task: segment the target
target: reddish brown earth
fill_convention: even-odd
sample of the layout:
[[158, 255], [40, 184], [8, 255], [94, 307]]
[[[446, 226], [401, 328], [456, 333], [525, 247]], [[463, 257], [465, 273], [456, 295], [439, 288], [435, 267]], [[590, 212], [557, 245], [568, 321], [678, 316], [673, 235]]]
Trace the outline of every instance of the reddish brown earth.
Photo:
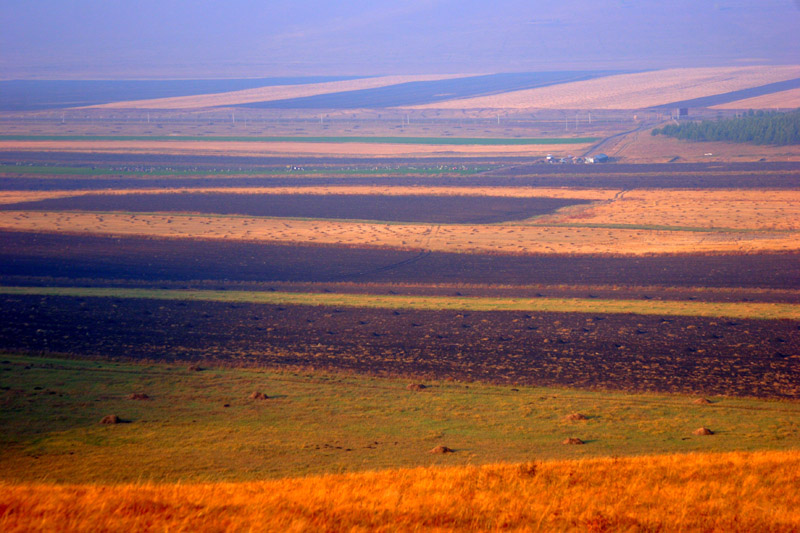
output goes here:
[[800, 398], [800, 325], [794, 321], [737, 320], [607, 314], [422, 311], [122, 299], [25, 296], [0, 296], [0, 344], [7, 350], [155, 360], [205, 361], [210, 363], [308, 367], [435, 379], [476, 380], [495, 382], [694, 394]]

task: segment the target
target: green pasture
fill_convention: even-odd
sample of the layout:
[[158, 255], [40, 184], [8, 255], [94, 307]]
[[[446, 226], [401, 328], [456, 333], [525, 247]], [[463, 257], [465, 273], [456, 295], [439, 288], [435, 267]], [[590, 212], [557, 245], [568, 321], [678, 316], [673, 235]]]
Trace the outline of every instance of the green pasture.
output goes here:
[[195, 290], [179, 290], [103, 287], [52, 287], [0, 286], [0, 294], [17, 295], [134, 298], [168, 300], [234, 302], [285, 305], [301, 305], [395, 309], [485, 311], [567, 312], [630, 314], [668, 316], [721, 317], [747, 319], [800, 319], [800, 305], [788, 303], [741, 302], [713, 302], [669, 300], [582, 299], [578, 298], [529, 298], [402, 295], [353, 294], [341, 293], [304, 293], [282, 292]]
[[[62, 483], [160, 481], [164, 482], [242, 480], [435, 464], [454, 465], [703, 451], [788, 449], [800, 447], [800, 403], [712, 397], [709, 405], [697, 405], [691, 397], [663, 395], [645, 395], [476, 384], [431, 382], [422, 390], [408, 390], [406, 380], [313, 372], [226, 368], [195, 369], [154, 362], [130, 363], [0, 354], [0, 479], [11, 481], [41, 481]], [[453, 455], [432, 455], [427, 452], [439, 444], [457, 450]], [[105, 426], [98, 422], [106, 415], [115, 414], [127, 422]], [[715, 431], [713, 436], [695, 436], [692, 432], [703, 425]], [[569, 421], [563, 418], [570, 413], [582, 413], [587, 420]], [[568, 437], [581, 438], [585, 445], [561, 444]], [[255, 390], [266, 394], [268, 399], [250, 399]], [[147, 400], [129, 399], [132, 393], [148, 394]]]

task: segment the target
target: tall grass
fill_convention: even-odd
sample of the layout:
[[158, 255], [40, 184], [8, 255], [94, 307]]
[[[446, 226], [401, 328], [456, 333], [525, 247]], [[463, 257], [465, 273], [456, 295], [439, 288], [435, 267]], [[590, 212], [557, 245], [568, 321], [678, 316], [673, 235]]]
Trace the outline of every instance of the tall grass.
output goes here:
[[535, 531], [572, 530], [593, 531], [798, 531], [800, 524], [800, 451], [653, 456], [633, 458], [494, 465], [482, 467], [425, 468], [278, 480], [266, 482], [174, 485], [92, 485], [0, 484], [0, 529], [7, 531], [302, 531], [473, 531], [496, 530]]

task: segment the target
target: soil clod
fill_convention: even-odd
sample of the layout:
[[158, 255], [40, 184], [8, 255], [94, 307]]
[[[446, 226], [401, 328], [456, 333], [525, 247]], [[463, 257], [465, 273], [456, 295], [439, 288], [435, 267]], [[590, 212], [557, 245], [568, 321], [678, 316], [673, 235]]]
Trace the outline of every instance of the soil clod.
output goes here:
[[133, 393], [128, 396], [129, 401], [130, 400], [148, 400], [151, 398], [145, 393]]
[[267, 395], [263, 393], [258, 391], [255, 391], [250, 395], [250, 399], [257, 400], [264, 400], [269, 399]]
[[452, 449], [448, 447], [441, 445], [439, 445], [428, 451], [430, 452], [427, 453], [436, 454], [444, 454], [455, 453], [455, 450]]
[[115, 424], [119, 424], [123, 422], [121, 418], [119, 416], [115, 415], [106, 415], [100, 420], [100, 424], [109, 425]]
[[692, 434], [702, 436], [707, 435], [713, 435], [714, 433], [713, 431], [705, 427], [703, 427], [696, 429]]
[[561, 444], [570, 445], [581, 445], [585, 444], [585, 442], [578, 438], [570, 437], [561, 442], [563, 443]]

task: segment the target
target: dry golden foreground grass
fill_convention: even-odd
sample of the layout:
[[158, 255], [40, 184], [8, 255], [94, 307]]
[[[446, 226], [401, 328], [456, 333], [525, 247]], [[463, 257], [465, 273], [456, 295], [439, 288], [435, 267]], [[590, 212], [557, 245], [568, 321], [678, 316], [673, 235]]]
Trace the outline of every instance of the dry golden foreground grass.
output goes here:
[[534, 89], [523, 90], [488, 96], [446, 101], [411, 107], [415, 109], [480, 109], [484, 108], [505, 109], [638, 109], [667, 104], [673, 102], [735, 91], [800, 77], [800, 65], [786, 66], [761, 66], [669, 69], [632, 74], [619, 75]]
[[37, 191], [0, 191], [0, 204], [8, 204], [41, 200], [52, 198], [62, 198], [96, 194], [109, 195], [182, 193], [272, 194], [342, 195], [376, 195], [387, 196], [410, 195], [441, 196], [469, 196], [492, 197], [582, 199], [597, 200], [610, 200], [620, 191], [612, 189], [581, 189], [501, 187], [392, 186], [388, 187], [368, 186], [301, 186], [296, 187], [277, 187], [221, 188], [217, 187], [187, 188], [87, 190]]
[[557, 214], [540, 218], [537, 222], [644, 225], [703, 228], [725, 228], [779, 230], [800, 230], [800, 190], [654, 190], [638, 189], [621, 193], [611, 201], [575, 207]]
[[469, 76], [469, 74], [454, 74], [452, 75], [409, 75], [387, 76], [319, 83], [273, 86], [211, 94], [116, 102], [90, 107], [101, 108], [186, 109], [238, 105], [248, 103], [305, 97], [330, 93], [378, 88], [403, 83], [449, 79]]
[[476, 156], [543, 156], [549, 153], [584, 153], [592, 144], [496, 145], [441, 145], [374, 143], [346, 143], [332, 142], [328, 143], [290, 142], [186, 141], [134, 141], [130, 140], [112, 141], [89, 140], [85, 141], [66, 140], [62, 141], [34, 141], [2, 140], [0, 144], [0, 151], [46, 151], [93, 153], [137, 153], [183, 155], [217, 155], [262, 156], [272, 155], [349, 157], [354, 156], [385, 157], [438, 157], [445, 155]]
[[779, 108], [783, 109], [792, 108], [800, 108], [800, 89], [793, 89], [779, 92], [732, 102], [711, 107], [714, 109], [763, 109], [767, 110]]
[[637, 255], [676, 253], [748, 253], [794, 251], [800, 249], [800, 237], [797, 232], [751, 231], [678, 231], [643, 227], [634, 229], [513, 225], [458, 225], [390, 224], [382, 223], [167, 214], [140, 214], [7, 211], [0, 213], [0, 228], [14, 231], [61, 232], [77, 234], [130, 235], [176, 238], [221, 239], [303, 244], [319, 244], [455, 252], [523, 254], [604, 254]]
[[193, 484], [91, 485], [0, 484], [0, 528], [8, 532], [31, 531], [242, 531], [259, 530], [282, 531], [483, 531], [494, 530], [535, 531], [571, 530], [592, 531], [797, 531], [800, 527], [800, 451], [674, 455], [495, 465], [480, 467], [420, 468], [242, 483]]

